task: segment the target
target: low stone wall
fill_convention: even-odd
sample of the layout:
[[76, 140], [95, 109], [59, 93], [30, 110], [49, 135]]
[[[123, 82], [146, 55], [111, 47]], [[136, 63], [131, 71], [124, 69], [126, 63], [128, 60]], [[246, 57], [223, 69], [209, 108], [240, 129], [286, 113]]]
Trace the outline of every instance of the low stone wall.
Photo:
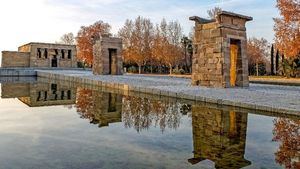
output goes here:
[[37, 78], [36, 76], [0, 76], [0, 83], [2, 84], [11, 83], [9, 84], [22, 83], [32, 83], [36, 82]]
[[2, 51], [2, 62], [1, 66], [2, 68], [19, 67], [29, 67], [29, 61], [30, 53], [26, 52], [7, 51]]
[[81, 68], [56, 68], [42, 67], [37, 68], [31, 67], [21, 68], [15, 67], [17, 68], [0, 68], [0, 75], [1, 79], [0, 80], [4, 78], [2, 77], [15, 77], [32, 76], [37, 76], [37, 70], [92, 70], [89, 68], [85, 69]]
[[0, 68], [0, 77], [6, 76], [10, 77], [14, 77], [29, 76], [35, 76], [37, 75], [36, 70], [28, 68]]
[[82, 83], [86, 84], [102, 86], [103, 88], [107, 88], [119, 90], [123, 91], [124, 94], [127, 94], [129, 92], [137, 92], [157, 95], [162, 96], [172, 97], [182, 99], [193, 100], [193, 101], [210, 103], [215, 104], [229, 106], [241, 107], [242, 108], [249, 109], [253, 112], [258, 111], [263, 111], [282, 114], [299, 115], [299, 111], [292, 110], [283, 108], [279, 108], [271, 106], [263, 105], [258, 105], [254, 103], [242, 103], [238, 101], [234, 101], [214, 98], [209, 98], [205, 96], [201, 96], [193, 94], [189, 94], [182, 92], [169, 91], [150, 87], [144, 87], [125, 84], [120, 83], [106, 82], [91, 78], [90, 76], [79, 75], [73, 74], [62, 74], [53, 72], [41, 71], [37, 71], [37, 76], [52, 79], [59, 80], [63, 80], [78, 83]]

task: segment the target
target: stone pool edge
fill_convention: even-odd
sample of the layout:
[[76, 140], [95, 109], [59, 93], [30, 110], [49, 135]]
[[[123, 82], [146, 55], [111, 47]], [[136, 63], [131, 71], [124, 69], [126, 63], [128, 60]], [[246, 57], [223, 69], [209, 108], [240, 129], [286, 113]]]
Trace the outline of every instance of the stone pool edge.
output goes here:
[[42, 71], [37, 70], [37, 76], [40, 77], [52, 79], [68, 81], [72, 82], [79, 83], [102, 86], [108, 88], [122, 90], [126, 92], [138, 92], [156, 95], [163, 96], [171, 97], [196, 101], [209, 103], [230, 106], [239, 107], [248, 109], [264, 111], [276, 113], [295, 115], [299, 115], [299, 111], [282, 108], [261, 105], [232, 101], [228, 100], [211, 98], [202, 96], [198, 96], [179, 92], [168, 91], [147, 87], [134, 86], [126, 84], [119, 83], [105, 82], [99, 80], [93, 79], [89, 79], [88, 76], [81, 76], [67, 75], [58, 73]]

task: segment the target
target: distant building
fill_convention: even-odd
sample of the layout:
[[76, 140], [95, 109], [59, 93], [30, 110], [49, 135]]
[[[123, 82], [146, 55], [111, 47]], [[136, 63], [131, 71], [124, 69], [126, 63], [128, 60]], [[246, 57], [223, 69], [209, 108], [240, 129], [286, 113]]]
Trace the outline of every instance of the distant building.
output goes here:
[[20, 46], [17, 51], [2, 51], [2, 63], [1, 67], [5, 68], [14, 67], [53, 67], [72, 68], [77, 68], [76, 53], [76, 46], [74, 45], [57, 44], [45, 43], [40, 43], [32, 42], [27, 44]]

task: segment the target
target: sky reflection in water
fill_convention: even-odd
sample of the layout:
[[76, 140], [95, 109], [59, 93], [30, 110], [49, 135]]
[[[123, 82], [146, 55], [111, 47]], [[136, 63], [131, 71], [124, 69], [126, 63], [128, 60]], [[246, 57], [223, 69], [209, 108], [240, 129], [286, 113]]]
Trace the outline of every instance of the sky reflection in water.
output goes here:
[[37, 79], [37, 82], [23, 82], [5, 83], [1, 84], [0, 115], [0, 168], [202, 168], [291, 168], [299, 168], [299, 138], [300, 119], [296, 117], [281, 117], [269, 113], [257, 112], [229, 107], [224, 107], [164, 97], [160, 97], [136, 93], [128, 93], [122, 96], [120, 91], [110, 91], [93, 86], [83, 86], [71, 83], [50, 81], [45, 79]]

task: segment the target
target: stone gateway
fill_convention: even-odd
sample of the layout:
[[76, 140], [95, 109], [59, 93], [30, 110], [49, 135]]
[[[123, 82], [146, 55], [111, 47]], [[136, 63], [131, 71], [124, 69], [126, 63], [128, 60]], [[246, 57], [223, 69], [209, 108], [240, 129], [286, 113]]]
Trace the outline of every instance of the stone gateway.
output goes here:
[[195, 21], [195, 35], [193, 44], [194, 46], [194, 51], [192, 63], [192, 84], [211, 87], [221, 87], [225, 88], [232, 87], [249, 87], [247, 51], [247, 42], [246, 29], [245, 25], [247, 21], [251, 21], [252, 17], [242, 15], [225, 11], [223, 11], [217, 14], [216, 19], [209, 20], [194, 16], [189, 19]]
[[123, 62], [121, 53], [122, 51], [122, 41], [120, 38], [110, 37], [107, 35], [101, 35], [99, 39], [95, 39], [95, 41], [93, 47], [93, 74], [98, 75], [122, 75], [123, 73]]

